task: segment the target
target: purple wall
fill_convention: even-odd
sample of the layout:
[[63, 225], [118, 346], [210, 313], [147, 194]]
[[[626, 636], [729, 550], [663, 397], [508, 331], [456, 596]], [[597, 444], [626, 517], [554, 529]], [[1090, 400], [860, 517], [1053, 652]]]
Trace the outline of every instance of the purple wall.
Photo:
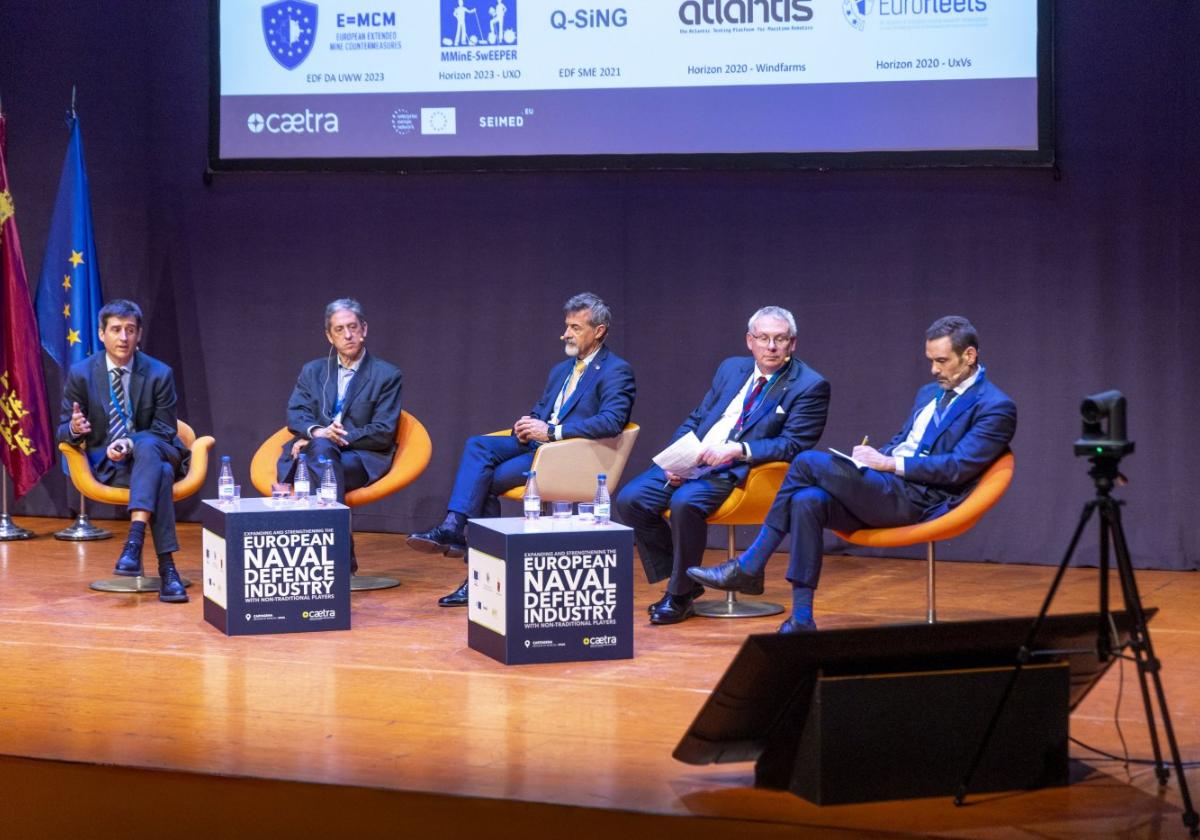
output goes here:
[[[875, 171], [820, 173], [320, 174], [230, 174], [203, 185], [207, 140], [208, 4], [41, 3], [8, 0], [0, 30], [0, 94], [9, 117], [9, 168], [31, 275], [37, 276], [66, 140], [61, 115], [77, 83], [105, 291], [141, 300], [149, 317], [146, 350], [178, 366], [183, 416], [234, 458], [244, 482], [256, 443], [283, 423], [285, 401], [301, 363], [325, 352], [320, 309], [332, 296], [355, 295], [368, 308], [372, 351], [405, 369], [404, 405], [430, 428], [436, 452], [427, 473], [403, 493], [355, 514], [361, 530], [407, 531], [440, 517], [464, 436], [505, 426], [531, 405], [559, 351], [560, 303], [570, 293], [589, 288], [609, 300], [617, 316], [611, 345], [634, 364], [640, 387], [634, 417], [645, 429], [630, 469], [644, 464], [705, 390], [718, 360], [741, 351], [745, 317], [763, 303], [792, 307], [800, 322], [799, 354], [833, 382], [834, 399], [824, 445], [848, 446], [865, 434], [882, 441], [896, 430], [926, 374], [920, 335], [934, 317], [956, 311], [977, 322], [991, 377], [1016, 399], [1020, 413], [1015, 487], [981, 527], [942, 550], [946, 557], [1041, 563], [1057, 561], [1092, 485], [1072, 452], [1082, 395], [1115, 386], [1130, 398], [1130, 433], [1139, 449], [1123, 466], [1132, 483], [1121, 491], [1132, 549], [1139, 565], [1200, 569], [1200, 526], [1192, 468], [1200, 359], [1200, 166], [1200, 91], [1196, 86], [1200, 12], [1192, 3], [1157, 3], [1141, 15], [1099, 15], [1092, 4], [1060, 3], [1057, 14], [1057, 125], [1062, 176], [1026, 171]], [[67, 514], [65, 483], [56, 473], [18, 505], [17, 513]], [[1095, 534], [1081, 545], [1081, 559], [1094, 557]]]

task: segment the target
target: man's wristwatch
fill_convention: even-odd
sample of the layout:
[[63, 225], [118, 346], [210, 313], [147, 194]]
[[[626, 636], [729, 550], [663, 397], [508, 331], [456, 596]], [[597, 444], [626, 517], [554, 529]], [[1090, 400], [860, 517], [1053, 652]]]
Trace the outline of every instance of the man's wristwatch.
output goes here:
[[547, 423], [546, 432], [548, 440], [552, 441], [556, 439], [555, 436], [556, 426], [555, 424]]

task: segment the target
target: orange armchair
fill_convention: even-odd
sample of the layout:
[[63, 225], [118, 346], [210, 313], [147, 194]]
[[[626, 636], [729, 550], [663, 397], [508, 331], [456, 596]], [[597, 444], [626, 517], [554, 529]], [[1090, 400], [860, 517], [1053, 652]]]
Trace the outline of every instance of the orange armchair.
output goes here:
[[[759, 525], [763, 522], [789, 468], [788, 462], [774, 461], [751, 467], [743, 487], [735, 488], [719, 508], [707, 518], [708, 525], [725, 525], [727, 529], [727, 559], [732, 560], [737, 556], [735, 541], [735, 525]], [[738, 601], [736, 592], [728, 591], [723, 600], [696, 601], [693, 606], [697, 615], [716, 618], [738, 618], [770, 616], [783, 612], [783, 605], [760, 601]]]
[[984, 473], [975, 487], [957, 507], [940, 517], [911, 525], [888, 528], [863, 529], [849, 533], [834, 531], [838, 536], [850, 543], [871, 547], [884, 548], [903, 547], [925, 542], [927, 547], [927, 623], [936, 623], [935, 588], [935, 543], [961, 535], [972, 528], [1002, 497], [1010, 485], [1015, 470], [1015, 459], [1010, 450], [996, 460]]
[[[427, 430], [415, 417], [406, 411], [402, 410], [395, 438], [397, 448], [390, 469], [377, 480], [368, 485], [345, 493], [345, 504], [350, 507], [358, 507], [383, 498], [402, 489], [417, 479], [426, 468], [432, 456], [432, 442]], [[264, 496], [270, 496], [272, 484], [276, 482], [277, 472], [276, 465], [283, 446], [294, 436], [285, 426], [271, 436], [258, 449], [251, 461], [251, 483]], [[397, 579], [383, 576], [355, 575], [351, 581], [351, 590], [356, 591], [383, 589], [400, 585]]]
[[[59, 449], [67, 463], [70, 477], [74, 485], [83, 496], [98, 502], [120, 506], [129, 505], [129, 488], [113, 487], [97, 481], [84, 451], [79, 447], [64, 442], [59, 444]], [[197, 438], [193, 429], [182, 420], [177, 420], [177, 434], [191, 452], [188, 473], [173, 484], [173, 498], [177, 501], [193, 495], [200, 490], [206, 479], [210, 451], [216, 440], [211, 435]]]
[[[63, 442], [58, 445], [67, 466], [73, 484], [83, 497], [102, 503], [120, 506], [129, 505], [129, 488], [109, 486], [98, 481], [82, 448]], [[182, 420], [177, 420], [177, 435], [191, 452], [188, 472], [173, 485], [173, 499], [178, 501], [198, 493], [206, 479], [210, 451], [216, 442], [212, 436], [197, 437], [193, 429]], [[92, 582], [89, 588], [106, 592], [149, 592], [159, 590], [159, 578], [155, 576], [117, 577]], [[186, 587], [192, 582], [182, 579]]]
[[[390, 469], [376, 481], [364, 487], [346, 492], [345, 503], [350, 507], [361, 506], [385, 497], [402, 489], [419, 477], [428, 465], [432, 455], [432, 442], [427, 430], [415, 417], [406, 411], [402, 411], [395, 438], [397, 449]], [[251, 484], [264, 496], [269, 497], [277, 476], [276, 465], [283, 446], [294, 436], [285, 426], [267, 439], [256, 452], [251, 463]]]

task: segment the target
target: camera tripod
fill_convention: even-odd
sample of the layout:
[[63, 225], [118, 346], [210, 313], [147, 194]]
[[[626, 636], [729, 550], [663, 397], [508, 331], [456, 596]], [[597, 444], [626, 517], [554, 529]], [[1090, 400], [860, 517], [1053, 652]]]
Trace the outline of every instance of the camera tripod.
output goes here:
[[[1054, 597], [1086, 526], [1096, 511], [1100, 514], [1099, 608], [1100, 618], [1097, 640], [1097, 654], [1102, 662], [1114, 656], [1130, 658], [1136, 663], [1138, 678], [1155, 764], [1155, 773], [1161, 786], [1167, 783], [1171, 772], [1163, 759], [1150, 689], [1151, 682], [1181, 794], [1183, 809], [1182, 820], [1193, 838], [1198, 835], [1200, 821], [1191, 799], [1161, 680], [1161, 663], [1155, 656], [1121, 521], [1120, 502], [1112, 498], [1111, 492], [1119, 477], [1120, 453], [1092, 456], [1090, 473], [1097, 495], [1084, 505], [1080, 519], [1039, 612], [1017, 654], [1017, 661], [986, 730], [955, 795], [955, 804], [961, 806], [1023, 667], [1031, 658], [1032, 648]], [[1118, 639], [1109, 606], [1110, 541], [1116, 565], [1125, 608], [1132, 620], [1128, 643], [1122, 645]], [[1123, 653], [1126, 646], [1131, 654]]]

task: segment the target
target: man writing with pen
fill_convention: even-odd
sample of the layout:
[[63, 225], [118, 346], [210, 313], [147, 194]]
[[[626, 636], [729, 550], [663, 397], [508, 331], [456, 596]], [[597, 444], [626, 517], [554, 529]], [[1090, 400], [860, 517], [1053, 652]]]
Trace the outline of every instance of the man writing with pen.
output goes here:
[[[772, 461], [789, 460], [817, 443], [825, 425], [830, 394], [829, 382], [794, 356], [797, 329], [792, 313], [778, 306], [767, 306], [750, 316], [745, 341], [751, 355], [726, 359], [719, 366], [707, 394], [672, 436], [672, 449], [690, 435], [696, 468], [683, 474], [655, 465], [627, 484], [615, 500], [620, 521], [633, 527], [640, 556], [650, 583], [669, 579], [664, 597], [649, 607], [650, 621], [655, 624], [676, 624], [694, 615], [693, 600], [705, 590], [688, 579], [686, 571], [701, 564], [707, 541], [707, 519], [746, 478], [752, 465]], [[672, 514], [668, 523], [662, 516], [667, 509]]]
[[784, 633], [816, 629], [811, 606], [821, 570], [824, 528], [845, 531], [912, 524], [940, 516], [960, 503], [989, 465], [1006, 451], [1016, 429], [1015, 403], [988, 379], [979, 359], [977, 331], [966, 318], [948, 316], [936, 320], [925, 333], [925, 354], [935, 381], [921, 388], [902, 430], [880, 451], [864, 443], [854, 448], [851, 459], [840, 453], [803, 452], [793, 463], [754, 542], [742, 556], [709, 569], [690, 569], [689, 578], [699, 584], [727, 591], [762, 592], [765, 564], [787, 534], [791, 533], [790, 560], [786, 576], [793, 588], [793, 614], [779, 628]]

